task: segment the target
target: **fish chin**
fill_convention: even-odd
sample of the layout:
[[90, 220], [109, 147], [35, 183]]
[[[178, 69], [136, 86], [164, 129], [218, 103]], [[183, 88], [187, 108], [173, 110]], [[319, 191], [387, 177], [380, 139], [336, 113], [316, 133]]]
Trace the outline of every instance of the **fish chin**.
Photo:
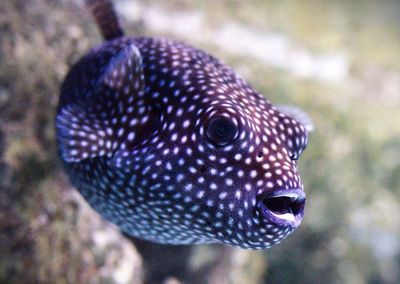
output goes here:
[[267, 194], [261, 198], [258, 205], [261, 212], [262, 218], [267, 220], [277, 226], [282, 227], [290, 227], [297, 228], [300, 224], [302, 220], [304, 215], [304, 211], [306, 200], [305, 193], [300, 189], [286, 189], [282, 190], [277, 190], [271, 193]]

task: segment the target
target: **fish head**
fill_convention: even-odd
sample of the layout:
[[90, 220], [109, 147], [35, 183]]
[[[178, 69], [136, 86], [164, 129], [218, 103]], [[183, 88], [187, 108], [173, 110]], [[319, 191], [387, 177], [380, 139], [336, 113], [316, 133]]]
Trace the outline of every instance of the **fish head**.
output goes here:
[[[165, 129], [170, 129], [171, 123], [175, 126], [165, 137], [179, 149], [181, 166], [175, 168], [182, 181], [178, 194], [183, 207], [193, 211], [193, 231], [199, 231], [210, 239], [245, 248], [262, 249], [279, 242], [300, 225], [303, 216], [306, 199], [301, 180], [295, 163], [307, 145], [308, 136], [306, 127], [293, 118], [277, 109], [262, 96], [242, 81], [233, 80], [229, 83], [221, 83], [212, 88], [205, 88], [179, 107], [176, 111], [170, 113], [171, 121]], [[180, 109], [184, 110], [178, 120], [176, 115], [181, 113]], [[216, 80], [224, 82], [224, 77]], [[197, 106], [189, 111], [191, 105]]]

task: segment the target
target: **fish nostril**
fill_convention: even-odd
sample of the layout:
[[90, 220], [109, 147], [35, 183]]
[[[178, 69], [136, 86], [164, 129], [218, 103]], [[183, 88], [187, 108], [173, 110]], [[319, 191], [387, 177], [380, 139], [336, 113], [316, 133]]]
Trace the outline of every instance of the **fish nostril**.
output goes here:
[[258, 151], [257, 157], [260, 158], [263, 156], [263, 152], [261, 150], [259, 153]]

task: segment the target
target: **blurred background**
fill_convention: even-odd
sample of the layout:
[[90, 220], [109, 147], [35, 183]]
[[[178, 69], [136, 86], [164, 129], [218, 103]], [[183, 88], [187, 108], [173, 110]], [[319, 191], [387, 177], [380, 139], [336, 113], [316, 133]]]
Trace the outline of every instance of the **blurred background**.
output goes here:
[[[227, 276], [206, 281], [216, 283], [400, 283], [400, 0], [339, 0], [335, 1], [309, 0], [190, 1], [116, 0], [117, 11], [121, 16], [128, 35], [166, 36], [187, 42], [211, 53], [230, 65], [273, 103], [295, 105], [308, 112], [315, 122], [315, 130], [311, 135], [308, 147], [299, 161], [299, 167], [308, 197], [307, 210], [302, 226], [279, 245], [261, 252], [230, 249], [224, 268]], [[2, 0], [0, 6], [0, 283], [138, 283], [143, 281], [143, 261], [133, 245], [111, 225], [102, 221], [71, 187], [62, 172], [55, 145], [53, 122], [60, 84], [69, 67], [90, 48], [102, 41], [82, 2], [77, 0]], [[193, 247], [193, 267], [200, 267], [209, 261], [210, 246]]]

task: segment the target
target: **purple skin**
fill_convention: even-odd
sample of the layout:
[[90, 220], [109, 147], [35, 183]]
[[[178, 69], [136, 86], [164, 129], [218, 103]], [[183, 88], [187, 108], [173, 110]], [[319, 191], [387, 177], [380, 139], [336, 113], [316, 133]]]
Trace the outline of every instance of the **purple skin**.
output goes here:
[[119, 226], [125, 233], [142, 239], [165, 244], [179, 244], [222, 243], [243, 248], [264, 249], [278, 243], [300, 225], [303, 216], [306, 199], [295, 162], [307, 145], [307, 128], [293, 118], [281, 112], [220, 61], [202, 51], [182, 43], [164, 39], [119, 37], [108, 41], [91, 51], [72, 68], [64, 81], [56, 121], [57, 137], [61, 156], [71, 181], [95, 210], [108, 220]]

